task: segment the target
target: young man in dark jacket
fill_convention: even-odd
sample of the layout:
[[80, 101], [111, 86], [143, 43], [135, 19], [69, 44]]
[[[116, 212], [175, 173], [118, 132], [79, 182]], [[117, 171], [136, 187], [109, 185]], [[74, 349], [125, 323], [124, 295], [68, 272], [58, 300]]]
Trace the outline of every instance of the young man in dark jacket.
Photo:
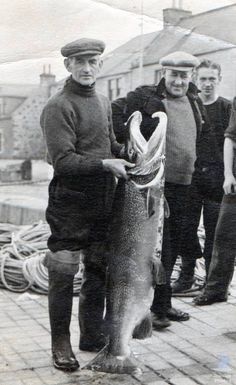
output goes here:
[[199, 306], [210, 305], [214, 303], [227, 301], [228, 295], [228, 289], [234, 273], [236, 250], [236, 160], [235, 156], [236, 152], [236, 100], [234, 100], [233, 107], [230, 119], [229, 125], [225, 132], [224, 153], [224, 177], [225, 177], [223, 186], [224, 190], [224, 194], [221, 206], [215, 233], [212, 256], [207, 279], [206, 284], [202, 293], [194, 299], [194, 303]]
[[[127, 94], [124, 119], [138, 109], [142, 114], [141, 131], [147, 140], [157, 125], [157, 120], [151, 117], [154, 112], [163, 111], [167, 113], [168, 120], [166, 145], [165, 188], [165, 194], [170, 210], [170, 217], [165, 219], [164, 226], [162, 258], [162, 262], [166, 271], [167, 284], [156, 287], [152, 308], [153, 316], [153, 327], [160, 328], [169, 326], [170, 320], [177, 321], [187, 321], [190, 315], [171, 307], [171, 292], [170, 279], [180, 246], [182, 222], [187, 192], [191, 182], [194, 166], [200, 170], [215, 161], [214, 140], [210, 127], [205, 116], [203, 107], [198, 95], [196, 86], [191, 81], [192, 71], [199, 63], [195, 57], [184, 52], [175, 52], [159, 60], [163, 67], [163, 78], [157, 86], [143, 86]], [[113, 113], [114, 131], [118, 127], [120, 137], [122, 137], [120, 119], [114, 113], [119, 111], [118, 101], [113, 103]], [[210, 156], [204, 156], [210, 147]]]
[[106, 270], [105, 251], [105, 244], [115, 184], [115, 177], [127, 177], [125, 166], [131, 168], [131, 164], [122, 159], [114, 159], [114, 155], [119, 157], [122, 146], [116, 142], [112, 126], [111, 111], [110, 104], [106, 97], [97, 93], [95, 89], [95, 81], [102, 64], [100, 56], [106, 47], [102, 41], [91, 39], [80, 39], [63, 47], [60, 51], [65, 58], [64, 63], [71, 76], [66, 82], [63, 89], [50, 99], [44, 109], [41, 116], [41, 124], [46, 141], [50, 161], [54, 169], [54, 175], [49, 187], [49, 199], [46, 215], [46, 219], [50, 226], [51, 232], [48, 242], [49, 251], [46, 256], [44, 264], [48, 267], [49, 279], [49, 310], [51, 330], [53, 362], [55, 367], [62, 370], [76, 370], [79, 366], [71, 347], [70, 338], [70, 327], [73, 293], [73, 279], [79, 267], [81, 250], [83, 250], [84, 271], [79, 303], [80, 345], [80, 350], [97, 351], [104, 347], [103, 320], [105, 293], [105, 274]]
[[223, 196], [223, 172], [224, 168], [223, 161], [223, 154], [224, 134], [229, 122], [231, 107], [230, 101], [218, 95], [218, 89], [221, 79], [221, 69], [220, 65], [209, 60], [203, 60], [196, 70], [196, 79], [197, 85], [201, 93], [199, 94], [205, 108], [214, 133], [216, 138], [219, 160], [214, 167], [204, 169], [202, 173], [194, 173], [191, 186], [189, 190], [188, 198], [186, 208], [186, 215], [183, 233], [183, 241], [181, 247], [182, 266], [181, 273], [178, 279], [172, 286], [172, 290], [174, 294], [183, 293], [191, 288], [194, 281], [194, 271], [196, 258], [201, 257], [202, 254], [197, 233], [202, 209], [203, 209], [203, 222], [205, 230], [205, 241], [203, 254], [205, 261], [206, 275], [208, 275], [212, 252], [215, 230], [218, 218], [220, 208], [220, 204]]

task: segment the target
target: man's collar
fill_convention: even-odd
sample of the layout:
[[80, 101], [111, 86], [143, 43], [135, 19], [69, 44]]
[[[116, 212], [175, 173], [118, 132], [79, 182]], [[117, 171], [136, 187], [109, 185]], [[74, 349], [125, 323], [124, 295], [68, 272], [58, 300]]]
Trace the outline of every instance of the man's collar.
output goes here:
[[[166, 97], [166, 93], [165, 78], [163, 77], [160, 81], [158, 85], [157, 84], [156, 92], [159, 97], [164, 98]], [[188, 91], [187, 92], [187, 96], [193, 99], [197, 99], [198, 98], [198, 94], [200, 91], [196, 86], [194, 83], [190, 82], [189, 85]]]

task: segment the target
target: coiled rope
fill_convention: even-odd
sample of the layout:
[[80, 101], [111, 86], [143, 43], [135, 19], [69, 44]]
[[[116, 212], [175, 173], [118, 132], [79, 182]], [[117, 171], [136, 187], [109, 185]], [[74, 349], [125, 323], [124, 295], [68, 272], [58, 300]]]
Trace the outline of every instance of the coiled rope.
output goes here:
[[[43, 264], [43, 260], [47, 251], [47, 240], [50, 233], [48, 225], [42, 221], [33, 225], [23, 226], [16, 226], [8, 224], [0, 224], [0, 286], [14, 292], [24, 292], [29, 289], [37, 293], [46, 294], [48, 290], [48, 275], [47, 270]], [[76, 275], [74, 281], [74, 294], [79, 294], [82, 278], [82, 273], [83, 267], [81, 263], [80, 271]]]
[[[48, 275], [47, 270], [43, 264], [43, 260], [47, 251], [47, 240], [50, 233], [48, 225], [41, 221], [33, 225], [21, 226], [17, 226], [9, 224], [0, 224], [0, 286], [14, 292], [24, 292], [29, 289], [37, 293], [46, 294], [48, 291]], [[195, 271], [195, 280], [197, 287], [203, 287], [205, 276], [205, 268], [203, 258], [197, 260]], [[74, 281], [74, 294], [79, 294], [82, 280], [83, 268], [82, 263], [80, 269], [76, 275]], [[198, 233], [201, 245], [203, 246], [205, 237], [204, 227], [200, 226]], [[178, 260], [174, 268], [173, 279], [177, 278], [179, 274], [181, 262]]]

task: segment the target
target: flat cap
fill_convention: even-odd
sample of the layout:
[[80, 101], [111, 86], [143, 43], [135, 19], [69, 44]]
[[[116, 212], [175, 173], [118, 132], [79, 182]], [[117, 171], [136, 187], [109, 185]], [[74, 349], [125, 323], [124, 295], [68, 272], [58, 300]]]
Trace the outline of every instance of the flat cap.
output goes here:
[[186, 71], [192, 69], [200, 64], [200, 61], [194, 56], [188, 53], [180, 51], [176, 51], [160, 59], [160, 64], [164, 67], [170, 69], [176, 69], [180, 71]]
[[94, 39], [84, 38], [82, 38], [67, 44], [61, 48], [61, 52], [62, 56], [67, 57], [77, 56], [88, 55], [95, 55], [99, 54], [100, 55], [104, 52], [105, 46], [104, 42], [100, 40]]

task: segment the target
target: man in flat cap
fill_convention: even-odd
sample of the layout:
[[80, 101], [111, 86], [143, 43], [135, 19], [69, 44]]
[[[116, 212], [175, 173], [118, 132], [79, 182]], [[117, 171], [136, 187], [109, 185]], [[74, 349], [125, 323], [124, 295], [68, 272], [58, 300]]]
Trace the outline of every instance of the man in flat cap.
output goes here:
[[62, 47], [61, 52], [65, 58], [64, 65], [71, 75], [66, 81], [63, 89], [54, 95], [48, 102], [41, 115], [41, 124], [46, 141], [49, 160], [54, 169], [54, 175], [49, 187], [49, 200], [46, 212], [46, 218], [51, 230], [51, 234], [48, 240], [49, 251], [46, 256], [44, 263], [48, 267], [49, 279], [49, 312], [51, 329], [53, 361], [55, 368], [63, 370], [76, 370], [79, 366], [71, 347], [70, 336], [70, 327], [73, 293], [73, 279], [79, 268], [80, 256], [82, 249], [84, 267], [83, 278], [79, 301], [80, 349], [90, 351], [98, 351], [105, 345], [105, 338], [103, 332], [103, 319], [105, 295], [105, 243], [115, 184], [115, 177], [127, 178], [125, 167], [134, 166], [122, 159], [113, 159], [121, 154], [122, 146], [116, 142], [112, 126], [111, 109], [108, 99], [96, 92], [95, 87], [96, 78], [102, 65], [100, 56], [103, 52], [105, 47], [104, 42], [93, 39], [80, 39]]
[[[177, 321], [185, 321], [189, 319], [189, 314], [173, 308], [171, 304], [171, 292], [170, 279], [180, 246], [182, 221], [184, 214], [184, 208], [188, 189], [191, 182], [194, 167], [200, 167], [204, 161], [205, 148], [214, 148], [211, 142], [213, 139], [210, 127], [204, 114], [204, 110], [197, 93], [197, 88], [191, 81], [193, 70], [199, 63], [197, 58], [185, 52], [174, 52], [160, 59], [163, 69], [163, 77], [157, 86], [142, 86], [127, 94], [124, 120], [137, 109], [142, 113], [142, 119], [141, 130], [146, 139], [150, 137], [157, 124], [157, 120], [152, 118], [152, 114], [157, 111], [163, 111], [167, 113], [168, 120], [166, 141], [165, 194], [170, 210], [170, 218], [165, 218], [163, 239], [162, 262], [166, 271], [167, 284], [156, 286], [154, 300], [151, 309], [153, 313], [153, 325], [157, 330], [170, 325], [170, 320]], [[117, 128], [121, 137], [121, 129], [120, 118], [115, 115], [115, 111], [120, 111], [117, 107], [119, 100], [113, 103], [113, 119], [115, 133]], [[211, 154], [207, 160], [211, 161]]]

